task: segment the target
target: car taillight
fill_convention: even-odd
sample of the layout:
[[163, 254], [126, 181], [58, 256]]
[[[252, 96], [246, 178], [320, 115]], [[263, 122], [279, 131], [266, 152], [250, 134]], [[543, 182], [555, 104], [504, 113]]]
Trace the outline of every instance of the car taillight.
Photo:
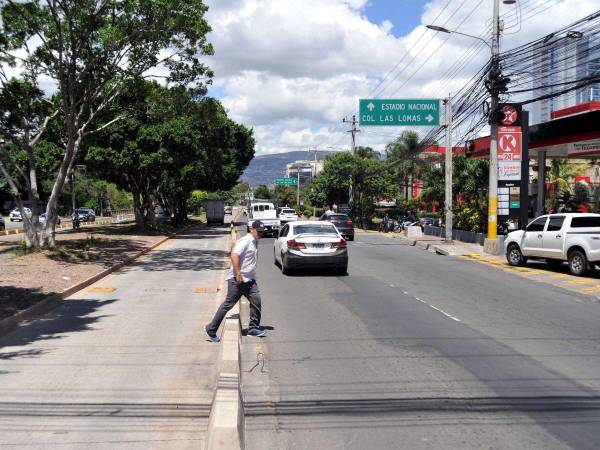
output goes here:
[[347, 225], [351, 225], [354, 223], [350, 220], [349, 220], [347, 221], [346, 222]]
[[347, 248], [347, 244], [346, 240], [342, 239], [341, 241], [331, 243], [331, 248]]
[[298, 242], [294, 240], [288, 240], [287, 243], [288, 248], [306, 248], [306, 247], [305, 243], [301, 242]]

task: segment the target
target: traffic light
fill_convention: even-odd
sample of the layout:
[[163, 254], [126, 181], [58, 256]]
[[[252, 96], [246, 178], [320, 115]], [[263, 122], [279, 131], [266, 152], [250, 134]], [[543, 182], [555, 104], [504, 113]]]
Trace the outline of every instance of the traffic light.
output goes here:
[[485, 86], [489, 93], [493, 94], [495, 93], [499, 94], [500, 93], [506, 93], [508, 90], [508, 84], [512, 80], [508, 77], [501, 75], [497, 77], [491, 77], [485, 81]]

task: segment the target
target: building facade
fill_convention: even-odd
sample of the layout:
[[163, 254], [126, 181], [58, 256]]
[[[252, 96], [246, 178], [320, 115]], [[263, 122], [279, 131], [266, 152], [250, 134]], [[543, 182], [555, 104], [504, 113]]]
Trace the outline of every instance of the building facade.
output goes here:
[[324, 165], [324, 160], [318, 160], [314, 161], [312, 160], [300, 160], [286, 165], [286, 177], [291, 178], [298, 178], [299, 173], [300, 184], [312, 181], [323, 169]]
[[[552, 42], [548, 42], [547, 50], [543, 52], [533, 61], [531, 66], [532, 76], [539, 85], [534, 91], [534, 97], [553, 94], [565, 89], [566, 84], [575, 80], [582, 80], [600, 74], [600, 39], [594, 36], [583, 36], [577, 38], [577, 42], [574, 46], [568, 37], [557, 38]], [[540, 100], [525, 107], [530, 113], [530, 124], [534, 125], [552, 120], [552, 114], [556, 111], [595, 101], [600, 101], [600, 82], [547, 99]]]

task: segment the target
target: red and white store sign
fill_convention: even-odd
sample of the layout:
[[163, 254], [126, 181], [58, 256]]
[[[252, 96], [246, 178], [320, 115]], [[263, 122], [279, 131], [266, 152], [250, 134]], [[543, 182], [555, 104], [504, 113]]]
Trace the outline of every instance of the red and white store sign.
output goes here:
[[498, 133], [498, 161], [521, 161], [522, 157], [522, 135], [520, 127], [500, 127]]
[[499, 127], [498, 132], [498, 179], [505, 181], [517, 181], [521, 179], [522, 142], [522, 136], [521, 127], [510, 127]]

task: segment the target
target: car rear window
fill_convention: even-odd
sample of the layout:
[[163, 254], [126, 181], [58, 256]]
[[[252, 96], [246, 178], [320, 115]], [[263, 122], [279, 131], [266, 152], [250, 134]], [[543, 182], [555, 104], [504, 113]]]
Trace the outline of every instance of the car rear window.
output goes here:
[[337, 221], [349, 221], [350, 219], [348, 215], [342, 214], [338, 214], [336, 215], [332, 215], [330, 216], [330, 220]]
[[337, 234], [336, 229], [332, 225], [322, 224], [324, 225], [316, 224], [311, 224], [309, 225], [299, 225], [294, 227], [293, 230], [294, 234]]
[[574, 228], [600, 227], [600, 217], [590, 216], [585, 217], [576, 217], [572, 218], [571, 227]]

